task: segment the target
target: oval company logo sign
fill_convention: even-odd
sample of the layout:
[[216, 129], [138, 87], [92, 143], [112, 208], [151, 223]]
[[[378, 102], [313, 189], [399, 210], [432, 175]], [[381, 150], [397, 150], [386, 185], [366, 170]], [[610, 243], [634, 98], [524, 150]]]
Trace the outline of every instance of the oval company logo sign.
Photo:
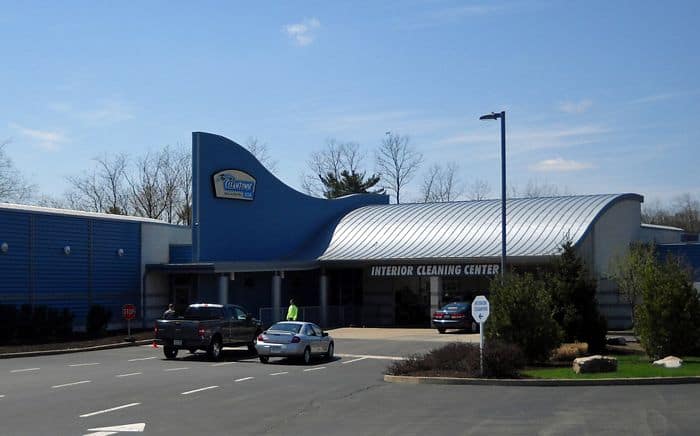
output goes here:
[[213, 179], [215, 191], [215, 196], [219, 198], [243, 200], [253, 201], [254, 197], [256, 182], [255, 178], [245, 172], [237, 170], [224, 170], [213, 175]]

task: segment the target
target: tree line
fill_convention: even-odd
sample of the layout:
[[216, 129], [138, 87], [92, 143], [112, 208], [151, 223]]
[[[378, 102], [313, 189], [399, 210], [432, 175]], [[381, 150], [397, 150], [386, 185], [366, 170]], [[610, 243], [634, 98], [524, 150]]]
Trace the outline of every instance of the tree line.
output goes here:
[[[191, 154], [189, 148], [183, 145], [169, 146], [137, 156], [122, 153], [101, 155], [93, 159], [91, 168], [80, 174], [67, 177], [69, 187], [63, 195], [55, 197], [37, 194], [37, 187], [26, 180], [4, 150], [9, 141], [0, 142], [0, 202], [20, 203], [87, 211], [147, 217], [178, 224], [190, 225], [192, 218], [191, 208], [192, 192]], [[301, 175], [301, 187], [307, 194], [319, 197], [332, 198], [358, 193], [386, 193], [396, 203], [405, 202], [407, 186], [418, 177], [417, 189], [408, 200], [412, 202], [440, 202], [466, 200], [482, 200], [501, 196], [484, 179], [475, 179], [468, 182], [462, 178], [459, 165], [454, 162], [436, 163], [424, 168], [424, 155], [413, 145], [409, 136], [393, 132], [387, 132], [369, 156], [357, 142], [340, 141], [334, 138], [328, 139], [322, 147], [312, 152]], [[658, 202], [644, 203], [641, 220], [646, 223], [679, 227], [691, 232], [700, 232], [700, 199], [687, 193], [676, 197], [666, 206]], [[526, 198], [568, 195], [573, 194], [565, 187], [531, 179], [522, 187], [508, 185], [507, 194], [508, 198]], [[270, 157], [268, 145], [251, 136], [243, 144], [269, 171], [276, 172], [277, 162]]]

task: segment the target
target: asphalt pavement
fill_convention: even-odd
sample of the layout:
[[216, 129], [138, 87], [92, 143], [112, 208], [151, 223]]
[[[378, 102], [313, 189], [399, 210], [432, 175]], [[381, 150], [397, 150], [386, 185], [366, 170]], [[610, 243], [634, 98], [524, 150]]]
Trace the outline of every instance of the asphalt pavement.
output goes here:
[[0, 360], [0, 435], [91, 435], [95, 436], [140, 434], [163, 435], [331, 434], [350, 435], [366, 434], [399, 435], [450, 433], [457, 434], [649, 434], [697, 434], [698, 422], [695, 406], [700, 398], [700, 385], [577, 387], [521, 387], [406, 385], [385, 383], [382, 379], [384, 369], [394, 359], [440, 345], [444, 339], [435, 332], [436, 341], [422, 339], [336, 338], [336, 357], [332, 362], [316, 361], [307, 366], [285, 359], [272, 359], [269, 364], [262, 364], [244, 349], [227, 349], [221, 362], [210, 362], [204, 354], [180, 354], [176, 360], [164, 360], [161, 348], [144, 346], [70, 354]]

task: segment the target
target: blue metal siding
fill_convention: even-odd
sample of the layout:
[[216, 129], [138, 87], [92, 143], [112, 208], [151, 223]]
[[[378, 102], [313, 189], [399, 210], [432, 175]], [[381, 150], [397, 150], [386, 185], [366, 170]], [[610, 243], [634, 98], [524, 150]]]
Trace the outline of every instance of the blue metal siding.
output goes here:
[[[54, 307], [67, 308], [72, 311], [77, 320], [83, 319], [87, 311], [87, 301], [89, 297], [89, 219], [52, 215], [34, 215], [34, 250], [35, 254], [34, 261], [35, 290], [34, 299], [34, 304], [46, 304]], [[70, 246], [70, 254], [64, 254], [65, 246]]]
[[[91, 274], [92, 284], [92, 303], [109, 307], [112, 311], [112, 321], [117, 321], [121, 318], [120, 309], [123, 304], [128, 303], [140, 305], [140, 227], [139, 223], [117, 222], [95, 220], [92, 224], [92, 270]], [[119, 255], [119, 249], [123, 250], [123, 255]]]
[[169, 256], [169, 263], [173, 263], [177, 264], [182, 263], [189, 263], [193, 261], [192, 254], [192, 245], [170, 245]]
[[695, 282], [700, 282], [700, 244], [696, 243], [688, 243], [684, 244], [661, 244], [657, 246], [658, 251], [664, 255], [671, 254], [685, 261], [689, 266], [693, 268], [693, 277]]
[[0, 304], [20, 304], [29, 302], [30, 274], [29, 264], [30, 258], [29, 242], [30, 238], [30, 214], [0, 211], [0, 244], [8, 243], [8, 253], [0, 253]]
[[[0, 244], [6, 242], [9, 247], [8, 253], [0, 254], [0, 304], [32, 304], [69, 309], [75, 316], [74, 326], [82, 327], [90, 304], [100, 304], [112, 310], [112, 322], [121, 321], [121, 306], [126, 303], [140, 304], [141, 269], [141, 228], [140, 223], [53, 214], [0, 210]], [[70, 246], [70, 255], [64, 252], [65, 246]], [[123, 256], [118, 255], [119, 248], [123, 250]]]

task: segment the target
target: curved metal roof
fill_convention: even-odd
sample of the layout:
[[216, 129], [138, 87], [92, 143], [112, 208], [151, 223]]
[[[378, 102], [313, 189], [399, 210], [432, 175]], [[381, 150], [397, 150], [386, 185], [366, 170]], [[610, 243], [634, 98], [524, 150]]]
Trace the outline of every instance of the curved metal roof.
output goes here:
[[[500, 199], [462, 202], [389, 205], [366, 206], [352, 211], [340, 221], [324, 254], [319, 257], [320, 261], [401, 260], [422, 259], [453, 259], [499, 257], [501, 252], [500, 210]], [[561, 243], [567, 235], [575, 245], [579, 243], [596, 220], [607, 208], [619, 201], [627, 199], [643, 201], [643, 197], [636, 194], [608, 194], [507, 200], [507, 256], [545, 256], [557, 254]]]

